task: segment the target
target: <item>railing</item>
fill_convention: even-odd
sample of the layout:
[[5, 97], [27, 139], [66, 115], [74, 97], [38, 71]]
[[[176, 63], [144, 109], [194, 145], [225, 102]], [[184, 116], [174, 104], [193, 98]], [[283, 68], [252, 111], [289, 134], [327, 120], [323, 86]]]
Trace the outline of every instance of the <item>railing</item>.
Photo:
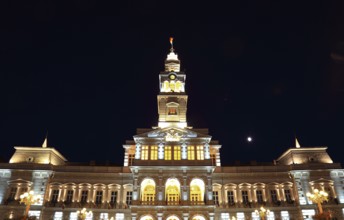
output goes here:
[[91, 202], [87, 203], [88, 202], [55, 202], [49, 201], [51, 202], [45, 202], [44, 205], [46, 207], [59, 207], [63, 209], [68, 208], [82, 208], [101, 209], [125, 209], [129, 207], [125, 204], [111, 203], [104, 202], [106, 203], [99, 203], [99, 204]]

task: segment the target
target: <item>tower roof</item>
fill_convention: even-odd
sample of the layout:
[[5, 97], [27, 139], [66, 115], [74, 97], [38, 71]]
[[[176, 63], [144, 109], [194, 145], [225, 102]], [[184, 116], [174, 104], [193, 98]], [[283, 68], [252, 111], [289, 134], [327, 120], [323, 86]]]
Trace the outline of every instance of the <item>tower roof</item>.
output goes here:
[[170, 40], [171, 48], [170, 47], [170, 52], [167, 56], [166, 60], [165, 61], [165, 71], [168, 72], [180, 72], [180, 60], [178, 59], [178, 55], [174, 52], [173, 43], [173, 39], [171, 36]]

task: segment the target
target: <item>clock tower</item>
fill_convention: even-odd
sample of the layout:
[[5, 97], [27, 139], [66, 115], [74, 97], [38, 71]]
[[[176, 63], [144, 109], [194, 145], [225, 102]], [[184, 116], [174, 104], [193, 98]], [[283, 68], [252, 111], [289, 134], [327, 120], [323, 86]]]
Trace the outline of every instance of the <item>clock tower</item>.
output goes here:
[[185, 81], [186, 77], [185, 73], [180, 71], [180, 61], [173, 47], [173, 38], [170, 38], [171, 48], [169, 53], [165, 61], [165, 70], [159, 74], [160, 92], [157, 97], [158, 101], [158, 110], [159, 118], [158, 127], [162, 128], [169, 127], [176, 127], [183, 128], [187, 127], [186, 115], [187, 109], [187, 99], [188, 97], [185, 92]]

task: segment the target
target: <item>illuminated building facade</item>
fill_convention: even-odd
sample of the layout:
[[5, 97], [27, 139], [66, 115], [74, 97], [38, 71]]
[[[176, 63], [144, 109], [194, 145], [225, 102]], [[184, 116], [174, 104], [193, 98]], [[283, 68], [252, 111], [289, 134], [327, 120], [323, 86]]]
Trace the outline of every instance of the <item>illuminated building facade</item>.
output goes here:
[[330, 209], [336, 219], [343, 219], [344, 201], [344, 171], [339, 163], [334, 163], [326, 151], [327, 147], [316, 147], [306, 148], [298, 146], [289, 149], [272, 163], [252, 163], [247, 165], [221, 166], [220, 153], [221, 145], [208, 134], [208, 129], [194, 129], [187, 124], [187, 105], [188, 97], [185, 90], [186, 74], [180, 71], [180, 61], [172, 46], [165, 62], [165, 70], [159, 74], [160, 92], [157, 97], [159, 118], [157, 126], [149, 129], [137, 129], [137, 134], [123, 145], [124, 151], [124, 166], [98, 165], [94, 164], [80, 165], [70, 163], [55, 149], [47, 146], [47, 142], [41, 147], [15, 147], [15, 153], [8, 163], [0, 163], [0, 219], [19, 219], [26, 208], [18, 203], [20, 195], [31, 190], [37, 195], [41, 195], [43, 199], [36, 205], [32, 205], [29, 213], [43, 220], [60, 220], [64, 219], [77, 220], [77, 211], [86, 208], [93, 211], [93, 216], [85, 219], [104, 220], [114, 219], [121, 220], [232, 220], [260, 219], [255, 210], [263, 206], [271, 211], [266, 219], [292, 220], [311, 219], [317, 208], [305, 195], [314, 189], [325, 190], [329, 195], [329, 201], [323, 205], [325, 211]]

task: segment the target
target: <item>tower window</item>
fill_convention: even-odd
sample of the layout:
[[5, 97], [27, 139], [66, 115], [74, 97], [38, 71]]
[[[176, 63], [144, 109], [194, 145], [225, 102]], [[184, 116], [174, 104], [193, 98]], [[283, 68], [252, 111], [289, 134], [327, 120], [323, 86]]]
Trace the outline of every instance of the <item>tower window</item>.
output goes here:
[[168, 115], [177, 115], [177, 109], [174, 107], [170, 107], [168, 111]]

